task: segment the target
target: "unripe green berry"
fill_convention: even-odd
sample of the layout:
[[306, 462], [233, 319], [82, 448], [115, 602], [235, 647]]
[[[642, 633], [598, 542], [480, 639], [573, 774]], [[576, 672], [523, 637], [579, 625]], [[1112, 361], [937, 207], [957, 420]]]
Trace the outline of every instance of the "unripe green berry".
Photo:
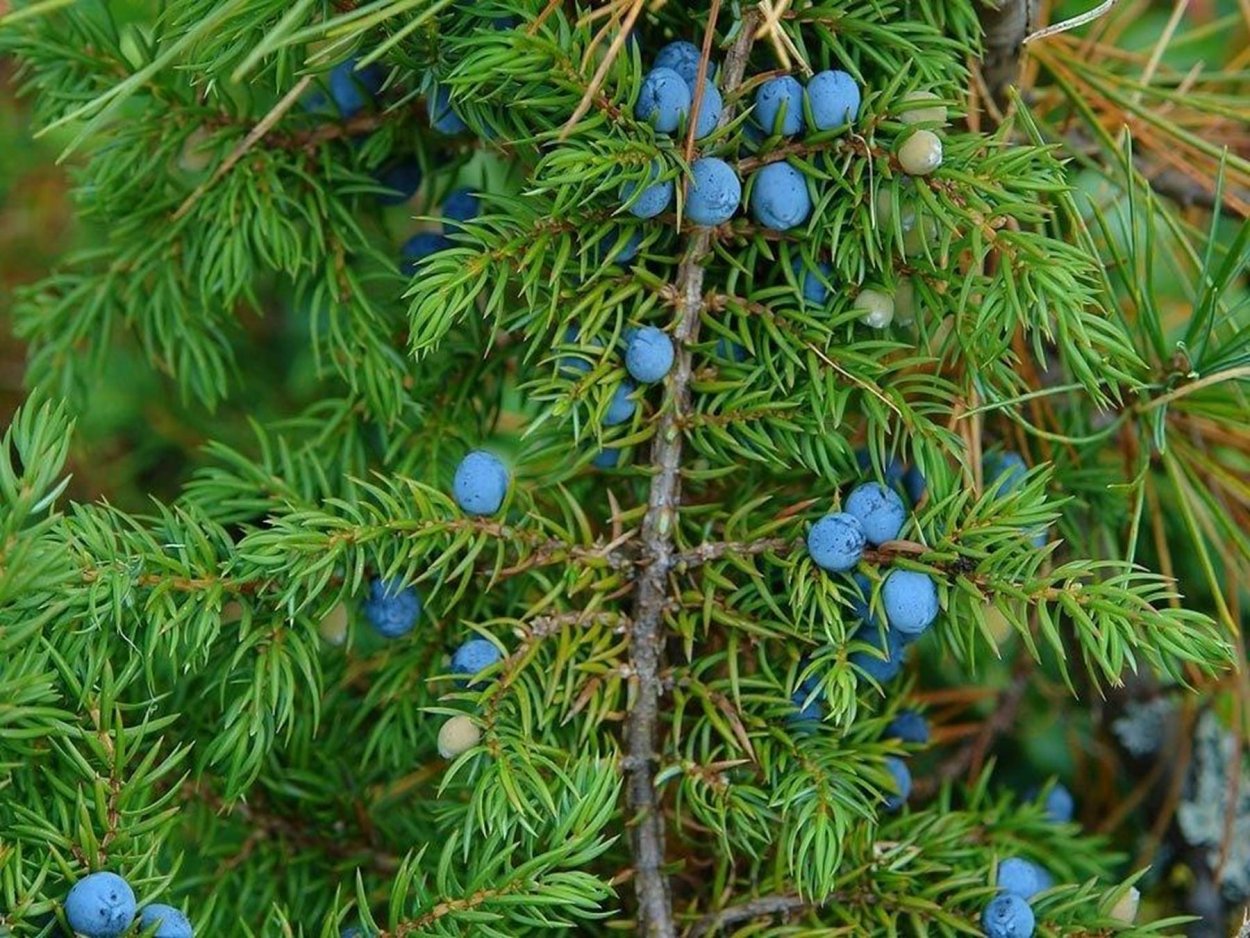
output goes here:
[[933, 172], [942, 164], [943, 152], [941, 140], [936, 134], [929, 130], [918, 130], [905, 139], [897, 151], [898, 161], [903, 171], [912, 176], [923, 176]]
[[889, 326], [894, 316], [894, 302], [891, 296], [877, 289], [863, 289], [854, 301], [854, 308], [861, 312], [861, 321], [872, 328], [883, 329]]
[[893, 299], [894, 307], [894, 322], [901, 326], [909, 326], [915, 323], [917, 312], [917, 302], [915, 286], [913, 278], [905, 278], [896, 285]]
[[939, 104], [927, 106], [915, 104], [916, 102], [935, 101], [941, 100], [940, 96], [930, 91], [917, 91], [907, 94], [902, 100], [903, 106], [898, 115], [898, 119], [905, 124], [932, 123], [942, 126], [946, 124], [948, 119], [946, 106]]
[[445, 759], [452, 759], [474, 747], [481, 741], [481, 731], [471, 718], [465, 715], [457, 715], [447, 720], [439, 730], [437, 745], [440, 755]]
[[319, 632], [323, 639], [333, 645], [341, 645], [345, 642], [348, 625], [348, 616], [346, 604], [340, 602], [330, 609], [319, 625]]

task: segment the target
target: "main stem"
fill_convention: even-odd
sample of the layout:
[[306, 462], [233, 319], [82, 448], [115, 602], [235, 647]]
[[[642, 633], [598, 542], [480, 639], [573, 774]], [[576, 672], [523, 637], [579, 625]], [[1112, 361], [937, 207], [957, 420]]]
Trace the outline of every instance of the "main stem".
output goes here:
[[[673, 533], [677, 522], [683, 442], [682, 421], [688, 410], [692, 361], [690, 348], [697, 337], [703, 307], [704, 264], [712, 245], [712, 230], [699, 227], [690, 238], [678, 271], [676, 320], [673, 335], [677, 351], [652, 449], [653, 476], [641, 532], [641, 570], [636, 582], [630, 661], [635, 690], [626, 725], [626, 795], [632, 823], [631, 838], [638, 909], [638, 933], [649, 938], [676, 938], [667, 878], [664, 874], [664, 820], [653, 778], [659, 750], [659, 704], [662, 691], [660, 672], [665, 637], [663, 615], [668, 599], [668, 579], [674, 563]], [[728, 101], [741, 81], [756, 28], [757, 12], [751, 9], [743, 18], [740, 35], [725, 60], [723, 91]], [[727, 107], [722, 123], [731, 116]]]
[[1031, 27], [1032, 7], [1030, 0], [983, 0], [979, 12], [984, 35], [984, 53], [982, 61], [982, 75], [991, 97], [1000, 108], [1007, 107], [1007, 89], [1018, 81], [1023, 42]]

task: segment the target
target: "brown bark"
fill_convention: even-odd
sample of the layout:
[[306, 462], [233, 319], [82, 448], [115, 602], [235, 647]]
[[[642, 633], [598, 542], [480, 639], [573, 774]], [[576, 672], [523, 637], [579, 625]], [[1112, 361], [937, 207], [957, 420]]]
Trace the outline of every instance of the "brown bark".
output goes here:
[[[675, 560], [673, 535], [680, 501], [680, 479], [683, 444], [682, 422], [688, 409], [692, 364], [690, 346], [696, 341], [704, 302], [704, 264], [711, 250], [713, 230], [700, 227], [690, 236], [676, 282], [676, 323], [672, 334], [677, 348], [676, 361], [667, 383], [665, 399], [652, 448], [651, 462], [654, 472], [641, 530], [640, 571], [636, 584], [629, 659], [635, 689], [626, 726], [626, 796], [630, 814], [635, 887], [638, 901], [638, 933], [649, 938], [676, 938], [668, 880], [664, 873], [664, 820], [653, 778], [660, 745], [659, 701], [664, 689], [660, 672], [665, 635], [663, 615], [668, 602], [669, 575]], [[728, 101], [742, 79], [755, 30], [757, 13], [753, 10], [745, 14], [738, 40], [725, 58], [723, 90]], [[727, 107], [721, 123], [731, 119], [731, 109]]]

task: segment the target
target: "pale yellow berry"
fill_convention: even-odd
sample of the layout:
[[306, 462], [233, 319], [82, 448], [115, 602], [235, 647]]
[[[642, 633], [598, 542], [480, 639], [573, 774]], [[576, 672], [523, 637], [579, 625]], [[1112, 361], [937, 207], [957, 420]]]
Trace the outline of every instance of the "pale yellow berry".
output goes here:
[[892, 297], [882, 291], [874, 289], [863, 289], [854, 301], [854, 308], [861, 311], [861, 321], [873, 329], [885, 329], [891, 322], [894, 315], [894, 303]]
[[917, 312], [917, 302], [914, 281], [910, 278], [905, 278], [896, 285], [894, 296], [894, 321], [901, 326], [909, 326], [915, 323]]
[[1133, 924], [1137, 917], [1140, 900], [1140, 891], [1135, 887], [1131, 887], [1120, 897], [1110, 911], [1110, 917], [1127, 924]]
[[986, 627], [991, 637], [996, 644], [1000, 644], [1006, 642], [1013, 632], [1011, 624], [1007, 617], [994, 605], [990, 603], [985, 603], [984, 610]]
[[179, 168], [188, 173], [198, 173], [203, 171], [209, 166], [213, 159], [213, 154], [209, 145], [210, 135], [208, 131], [203, 128], [197, 128], [188, 135], [184, 142], [178, 162]]
[[438, 735], [438, 751], [443, 758], [450, 759], [460, 755], [477, 745], [481, 738], [481, 731], [471, 718], [465, 715], [457, 715], [447, 720], [440, 729]]
[[333, 645], [342, 645], [346, 639], [348, 624], [348, 613], [346, 605], [341, 602], [332, 607], [322, 620], [319, 626], [319, 631], [323, 639]]
[[893, 216], [893, 200], [889, 189], [879, 189], [876, 194], [874, 208], [875, 208], [876, 222], [879, 227], [884, 227], [888, 226]]
[[901, 221], [903, 232], [903, 243], [905, 256], [913, 257], [924, 253], [926, 246], [930, 246], [936, 241], [938, 233], [938, 226], [935, 219], [927, 215], [922, 215], [918, 217], [916, 211], [908, 209], [904, 214]]
[[918, 91], [910, 93], [903, 98], [903, 105], [897, 117], [900, 121], [907, 124], [926, 123], [935, 123], [940, 126], [944, 126], [947, 122], [947, 110], [946, 105], [914, 106], [916, 102], [934, 101], [940, 100], [940, 96], [930, 91]]
[[899, 163], [904, 172], [913, 176], [922, 176], [931, 173], [941, 165], [943, 157], [942, 140], [930, 130], [918, 130], [910, 135], [899, 148], [897, 154]]

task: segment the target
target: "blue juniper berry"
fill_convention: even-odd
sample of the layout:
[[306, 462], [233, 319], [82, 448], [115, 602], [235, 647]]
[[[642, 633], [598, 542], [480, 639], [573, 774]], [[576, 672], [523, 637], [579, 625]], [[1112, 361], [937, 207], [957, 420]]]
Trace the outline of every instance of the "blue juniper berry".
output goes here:
[[767, 228], [782, 231], [792, 228], [806, 221], [811, 212], [812, 204], [805, 177], [795, 168], [784, 162], [774, 162], [763, 167], [754, 174], [750, 199], [751, 216], [760, 224]]
[[370, 583], [363, 609], [368, 622], [382, 637], [397, 638], [407, 633], [414, 627], [422, 609], [422, 599], [415, 589], [398, 581], [375, 578]]
[[673, 343], [669, 336], [661, 330], [653, 326], [644, 326], [633, 331], [628, 340], [625, 357], [626, 368], [633, 379], [641, 383], [653, 383], [662, 380], [669, 372], [674, 362], [675, 354]]
[[882, 597], [886, 618], [891, 627], [909, 636], [918, 636], [928, 629], [936, 619], [939, 609], [938, 593], [934, 581], [926, 574], [909, 570], [897, 569], [890, 572], [886, 578], [882, 590]]
[[924, 745], [930, 741], [930, 732], [928, 724], [924, 717], [917, 711], [910, 709], [904, 709], [897, 712], [894, 718], [887, 727], [885, 733], [886, 738], [898, 739], [903, 742]]
[[828, 514], [813, 524], [807, 535], [807, 549], [814, 563], [826, 571], [836, 572], [848, 570], [857, 564], [862, 556], [865, 544], [865, 536], [859, 520], [849, 513], [842, 512]]
[[[452, 673], [471, 677], [499, 662], [502, 658], [502, 653], [496, 645], [484, 638], [475, 637], [465, 641], [456, 649], [451, 658], [450, 669]], [[471, 679], [460, 683], [472, 683]]]
[[453, 495], [460, 508], [469, 514], [487, 516], [495, 514], [501, 507], [508, 488], [509, 478], [507, 469], [499, 458], [493, 454], [482, 450], [476, 450], [466, 455], [456, 469], [453, 481]]
[[794, 77], [786, 75], [770, 79], [758, 87], [755, 97], [754, 120], [768, 134], [779, 133], [784, 136], [792, 136], [801, 132], [804, 124], [803, 101], [803, 87]]
[[603, 424], [610, 427], [624, 423], [632, 417], [636, 409], [636, 403], [630, 396], [636, 388], [630, 380], [624, 380], [616, 389], [603, 418]]
[[157, 926], [152, 938], [193, 938], [193, 930], [190, 922], [181, 911], [169, 905], [156, 903], [146, 906], [140, 913], [140, 927], [145, 930]]
[[647, 74], [642, 83], [634, 112], [637, 119], [650, 123], [658, 133], [669, 134], [675, 132], [681, 122], [689, 113], [692, 99], [691, 88], [676, 71], [666, 68], [656, 68]]
[[[688, 41], [680, 40], [669, 43], [659, 50], [652, 65], [656, 68], [667, 68], [676, 71], [688, 85], [692, 86], [696, 80], [701, 53], [699, 47]], [[706, 72], [708, 78], [714, 77], [716, 70], [716, 63], [709, 61]]]
[[[636, 217], [646, 219], [654, 217], [665, 211], [672, 202], [674, 191], [674, 184], [672, 180], [656, 182], [646, 187], [635, 197], [639, 185], [631, 180], [622, 184], [620, 195], [622, 203], [628, 204], [628, 211]], [[650, 166], [650, 179], [656, 179], [660, 174], [662, 165], [656, 160]]]
[[876, 482], [868, 482], [860, 485], [851, 491], [845, 503], [845, 510], [859, 520], [868, 543], [877, 546], [898, 537], [906, 518], [906, 510], [900, 497], [894, 490]]
[[67, 895], [65, 902], [66, 919], [73, 930], [91, 938], [116, 938], [128, 930], [136, 915], [136, 899], [132, 889], [125, 879], [115, 873], [104, 871], [89, 874], [76, 882]]
[[1028, 903], [1018, 896], [1010, 894], [1002, 894], [991, 900], [983, 910], [981, 921], [986, 938], [1031, 938], [1035, 928], [1035, 917]]
[[741, 184], [736, 173], [727, 163], [717, 157], [703, 157], [692, 165], [692, 176], [685, 207], [686, 216], [693, 224], [704, 226], [716, 226], [729, 220], [736, 212], [741, 201]]
[[859, 110], [861, 99], [860, 89], [853, 78], [848, 73], [838, 70], [827, 70], [814, 75], [807, 83], [807, 96], [813, 124], [817, 130], [830, 130], [853, 122]]

